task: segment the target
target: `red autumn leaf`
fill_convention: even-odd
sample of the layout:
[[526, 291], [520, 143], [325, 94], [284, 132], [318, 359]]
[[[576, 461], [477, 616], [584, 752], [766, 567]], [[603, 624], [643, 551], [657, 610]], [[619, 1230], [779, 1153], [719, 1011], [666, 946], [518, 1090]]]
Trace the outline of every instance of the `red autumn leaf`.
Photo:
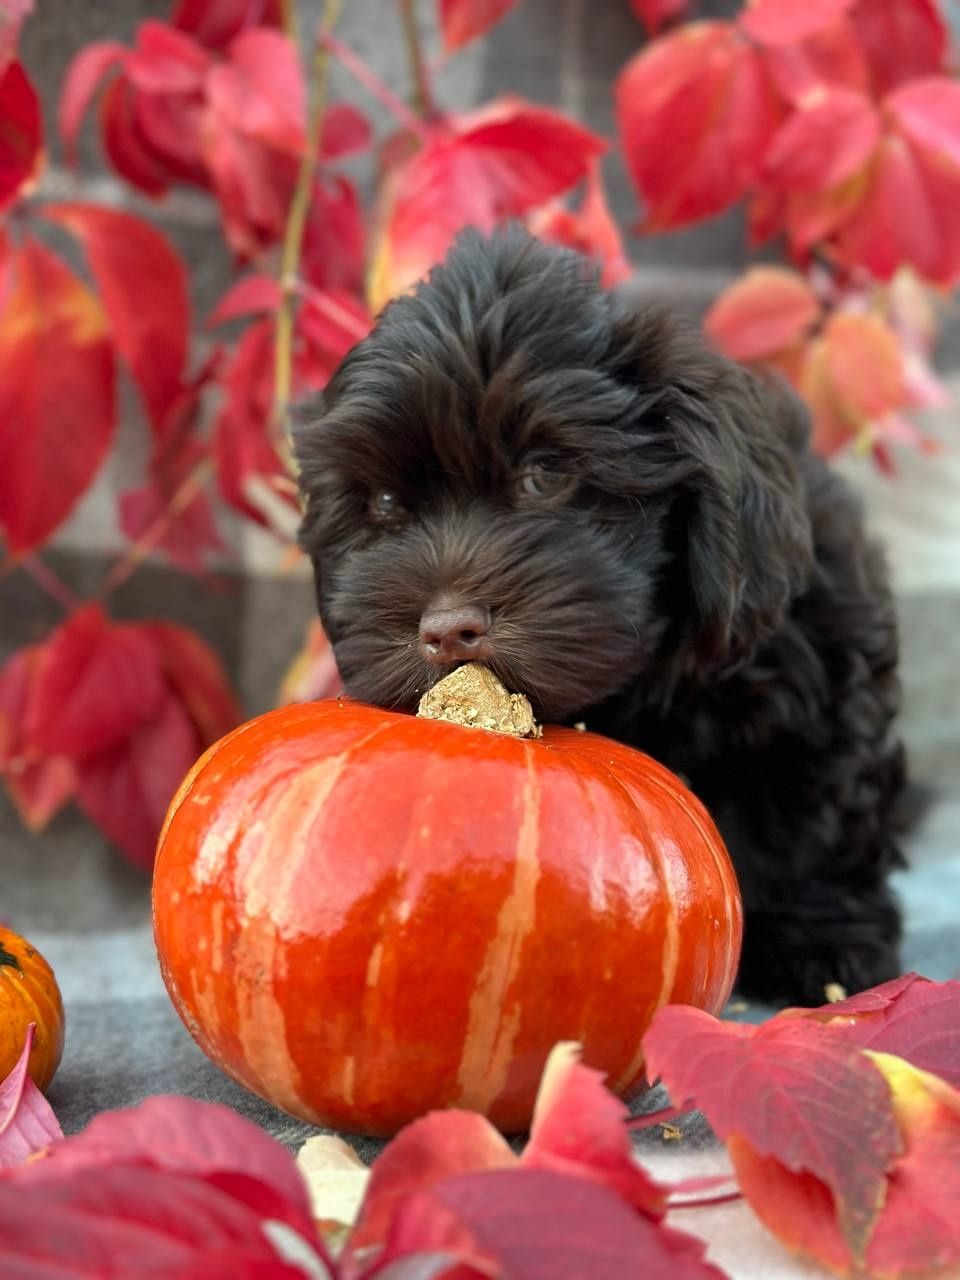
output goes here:
[[83, 244], [110, 323], [115, 343], [142, 391], [155, 434], [160, 432], [169, 409], [182, 389], [186, 361], [190, 314], [185, 267], [168, 240], [147, 222], [129, 213], [92, 205], [72, 203], [46, 205], [43, 215], [69, 229]]
[[98, 301], [54, 255], [36, 241], [26, 238], [7, 265], [11, 280], [0, 316], [0, 471], [5, 479], [0, 489], [0, 524], [12, 553], [29, 550], [41, 544], [68, 515], [93, 478], [111, 442], [115, 425], [114, 361]]
[[275, 277], [257, 274], [253, 274], [236, 281], [220, 299], [206, 321], [209, 326], [216, 326], [253, 315], [275, 313], [280, 304], [281, 292], [279, 284]]
[[630, 0], [633, 9], [637, 16], [644, 24], [651, 36], [657, 36], [663, 28], [684, 16], [688, 7], [689, 0]]
[[798, 107], [815, 100], [824, 90], [845, 89], [870, 95], [872, 87], [870, 71], [851, 22], [846, 18], [819, 30], [800, 43], [763, 47], [764, 63], [778, 91], [787, 102]]
[[577, 1045], [562, 1044], [554, 1048], [548, 1060], [538, 1092], [529, 1140], [521, 1158], [521, 1166], [577, 1176], [615, 1191], [629, 1206], [651, 1218], [661, 1218], [665, 1212], [668, 1189], [656, 1183], [636, 1160], [625, 1122], [629, 1114], [626, 1106], [604, 1087], [602, 1074], [581, 1064]]
[[167, 622], [147, 622], [139, 624], [139, 632], [147, 638], [154, 647], [164, 677], [187, 711], [197, 734], [200, 748], [205, 748], [234, 728], [243, 718], [242, 711], [233, 693], [220, 659], [196, 634], [185, 628]]
[[29, 1076], [28, 1064], [36, 1026], [31, 1023], [28, 1029], [22, 1054], [11, 1072], [0, 1084], [0, 1170], [8, 1169], [19, 1165], [63, 1136], [60, 1126], [48, 1102]]
[[69, 65], [60, 97], [58, 113], [58, 129], [68, 162], [74, 164], [76, 159], [76, 141], [83, 118], [99, 86], [110, 70], [124, 67], [129, 51], [125, 46], [113, 40], [87, 44], [75, 57]]
[[444, 120], [432, 128], [425, 144], [388, 177], [389, 204], [385, 230], [376, 258], [370, 290], [372, 309], [377, 310], [391, 297], [409, 288], [443, 257], [458, 231], [469, 225], [489, 233], [499, 221], [520, 216], [566, 190], [586, 176], [592, 162], [606, 147], [600, 138], [565, 117], [515, 98], [502, 98], [479, 109]]
[[120, 77], [111, 82], [104, 93], [101, 104], [101, 119], [104, 148], [113, 167], [120, 176], [150, 196], [160, 196], [167, 191], [173, 178], [168, 166], [149, 145], [142, 133], [137, 117], [137, 108], [143, 103], [127, 79]]
[[30, 703], [45, 645], [32, 645], [17, 651], [0, 670], [0, 774], [4, 777], [9, 794], [25, 825], [33, 832], [42, 831], [75, 791], [75, 772], [72, 763], [64, 756], [48, 756], [30, 744], [24, 731]]
[[679, 227], [723, 211], [741, 198], [755, 181], [763, 156], [780, 120], [781, 109], [759, 53], [732, 26], [719, 22], [699, 22], [684, 26], [641, 51], [622, 72], [616, 86], [617, 119], [627, 165], [634, 182], [648, 206], [644, 229], [653, 232]]
[[756, 267], [751, 269], [714, 302], [704, 319], [705, 332], [720, 350], [732, 358], [744, 362], [761, 360], [775, 356], [805, 339], [821, 315], [821, 306], [811, 288], [799, 273], [780, 267]]
[[885, 1171], [901, 1150], [901, 1139], [893, 1114], [888, 1085], [873, 1063], [854, 1046], [808, 1020], [775, 1020], [757, 1027], [721, 1023], [699, 1010], [676, 1006], [659, 1010], [643, 1042], [649, 1070], [663, 1079], [676, 1106], [698, 1105], [721, 1138], [733, 1135], [761, 1157], [775, 1157], [788, 1171], [812, 1175], [832, 1191], [840, 1232], [854, 1253], [861, 1253], [870, 1237], [886, 1192]]
[[887, 1082], [904, 1151], [888, 1168], [882, 1207], [874, 1227], [860, 1254], [856, 1254], [838, 1230], [828, 1189], [808, 1175], [791, 1173], [775, 1160], [759, 1157], [738, 1138], [727, 1143], [740, 1186], [765, 1225], [792, 1251], [815, 1259], [841, 1275], [882, 1276], [894, 1280], [902, 1276], [950, 1273], [960, 1259], [960, 1226], [954, 1209], [960, 1196], [960, 1094], [942, 1081], [886, 1054], [869, 1054], [871, 1060]]
[[274, 328], [271, 320], [262, 320], [251, 326], [240, 338], [222, 380], [224, 398], [214, 424], [214, 446], [220, 492], [228, 503], [259, 523], [266, 523], [263, 511], [252, 502], [249, 487], [250, 478], [260, 478], [269, 483], [285, 473], [269, 435], [269, 427], [272, 411], [274, 352]]
[[416, 1253], [445, 1254], [483, 1275], [523, 1276], [528, 1280], [618, 1280], [641, 1272], [645, 1280], [722, 1280], [723, 1273], [705, 1260], [703, 1242], [634, 1213], [619, 1197], [600, 1185], [546, 1170], [506, 1169], [465, 1174], [441, 1180], [407, 1198], [399, 1207], [380, 1265]]
[[[160, 451], [151, 462], [148, 483], [120, 495], [118, 508], [121, 528], [127, 537], [135, 542], [162, 523], [166, 526], [162, 536], [152, 544], [155, 549], [166, 553], [171, 563], [189, 573], [203, 574], [207, 555], [227, 550], [218, 530], [214, 513], [202, 474], [205, 462], [211, 467], [209, 447], [190, 438], [178, 444], [174, 452]], [[176, 508], [173, 517], [168, 517], [173, 504]]]
[[[312, 701], [338, 696], [344, 690], [331, 644], [318, 619], [311, 619], [307, 631], [305, 643], [284, 674], [277, 698], [277, 705]], [[0, 716], [2, 716], [2, 685], [0, 685]]]
[[839, 231], [836, 244], [843, 259], [866, 268], [885, 281], [907, 264], [928, 280], [947, 285], [960, 278], [960, 85], [943, 78], [928, 78], [907, 84], [886, 97], [883, 108], [894, 129], [883, 138], [873, 158], [867, 189], [855, 213]]
[[827, 1025], [862, 1048], [895, 1055], [917, 1067], [940, 1077], [955, 1087], [960, 1087], [960, 981], [936, 983], [912, 973], [849, 999], [813, 1010], [789, 1011]]
[[374, 1160], [362, 1206], [345, 1248], [345, 1256], [353, 1259], [362, 1256], [364, 1251], [385, 1241], [398, 1208], [410, 1196], [454, 1175], [515, 1167], [518, 1159], [506, 1142], [484, 1117], [472, 1112], [454, 1110], [431, 1113], [407, 1125]]
[[306, 1187], [290, 1154], [264, 1131], [226, 1106], [171, 1096], [157, 1096], [129, 1109], [101, 1113], [79, 1134], [57, 1145], [45, 1160], [17, 1171], [14, 1182], [24, 1187], [61, 1182], [82, 1171], [89, 1175], [97, 1168], [139, 1165], [208, 1182], [222, 1188], [235, 1200], [291, 1226], [309, 1239], [312, 1233], [312, 1216]]
[[320, 148], [321, 155], [327, 160], [344, 157], [364, 150], [370, 145], [372, 134], [369, 120], [356, 108], [346, 103], [333, 103], [325, 110]]
[[20, 27], [25, 18], [33, 11], [34, 0], [0, 0], [0, 71], [16, 54]]
[[855, 0], [806, 0], [801, 5], [795, 0], [753, 0], [743, 10], [738, 19], [740, 27], [753, 39], [761, 43], [776, 46], [801, 42], [838, 20], [851, 8]]
[[514, 5], [517, 0], [439, 0], [439, 20], [445, 51], [450, 53], [460, 48], [474, 39], [485, 34], [491, 27], [501, 20]]
[[572, 211], [562, 206], [549, 206], [533, 212], [528, 221], [531, 230], [545, 240], [572, 248], [601, 265], [601, 283], [610, 289], [630, 277], [632, 271], [624, 250], [619, 231], [607, 205], [598, 166], [594, 164], [591, 170], [579, 209]]
[[833, 187], [849, 178], [866, 165], [880, 137], [880, 119], [870, 100], [856, 91], [834, 88], [824, 90], [793, 112], [774, 137], [763, 163], [763, 179], [780, 190], [820, 190]]
[[128, 54], [125, 66], [126, 73], [134, 86], [144, 94], [186, 94], [202, 91], [210, 62], [209, 55], [192, 38], [160, 21], [148, 20], [138, 28], [135, 47]]
[[206, 89], [211, 109], [227, 127], [249, 138], [255, 139], [275, 149], [297, 156], [302, 150], [306, 140], [306, 94], [299, 59], [293, 42], [282, 32], [269, 29], [255, 29], [242, 32], [231, 43], [226, 61], [213, 67], [206, 78]]
[[138, 726], [156, 716], [162, 707], [165, 691], [152, 646], [133, 626], [113, 626], [98, 605], [88, 605], [76, 612], [55, 632], [45, 646], [30, 703], [26, 730], [29, 741], [51, 755], [62, 754], [76, 761], [123, 743]]
[[282, 0], [178, 0], [170, 19], [173, 26], [190, 34], [200, 43], [213, 50], [222, 50], [244, 29], [252, 27], [279, 27], [282, 21]]
[[35, 176], [42, 154], [42, 124], [40, 104], [35, 90], [19, 62], [10, 62], [0, 76], [0, 209], [5, 208], [19, 196], [22, 190]]
[[21, 1166], [0, 1179], [0, 1273], [13, 1277], [28, 1273], [37, 1280], [52, 1280], [65, 1272], [98, 1280], [106, 1274], [140, 1275], [146, 1258], [155, 1274], [173, 1276], [291, 1278], [336, 1273], [313, 1226], [305, 1188], [288, 1153], [261, 1130], [222, 1107], [181, 1098], [154, 1098], [131, 1110], [100, 1114], [81, 1135], [56, 1143], [45, 1159]]
[[312, 289], [303, 286], [297, 316], [297, 329], [302, 341], [299, 369], [303, 389], [321, 389], [348, 351], [369, 333], [372, 322], [366, 306], [351, 295], [341, 291]]
[[871, 0], [858, 0], [851, 13], [851, 22], [856, 39], [870, 66], [876, 92], [881, 95], [900, 85], [923, 76], [935, 75], [944, 71], [949, 44], [949, 32], [937, 0], [885, 0], [880, 5]]
[[366, 232], [358, 194], [353, 184], [343, 176], [320, 174], [314, 184], [304, 235], [300, 267], [301, 278], [318, 289], [339, 289], [359, 294], [363, 292], [366, 262]]

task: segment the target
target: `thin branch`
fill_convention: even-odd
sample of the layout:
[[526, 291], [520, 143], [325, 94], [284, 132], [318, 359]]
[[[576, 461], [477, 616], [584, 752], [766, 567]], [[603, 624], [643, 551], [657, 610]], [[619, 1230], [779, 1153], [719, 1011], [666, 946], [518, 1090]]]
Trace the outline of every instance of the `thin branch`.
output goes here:
[[297, 39], [297, 21], [296, 0], [279, 0], [281, 25], [285, 34], [295, 43]]
[[669, 1200], [668, 1207], [670, 1211], [679, 1210], [709, 1208], [735, 1202], [744, 1199], [743, 1192], [736, 1190], [713, 1197], [705, 1197], [687, 1200]]
[[307, 140], [288, 212], [281, 253], [280, 280], [281, 296], [276, 318], [274, 397], [272, 428], [277, 452], [291, 474], [297, 473], [289, 436], [289, 408], [292, 396], [295, 305], [298, 283], [297, 274], [326, 109], [327, 87], [330, 53], [326, 39], [339, 18], [342, 0], [326, 0], [314, 52], [311, 76], [311, 106]]
[[124, 583], [160, 543], [176, 519], [191, 504], [215, 471], [214, 460], [207, 455], [187, 475], [174, 492], [164, 508], [117, 561], [100, 582], [96, 592], [96, 598], [103, 600]]
[[353, 49], [331, 33], [322, 38], [330, 52], [361, 86], [394, 117], [399, 124], [421, 140], [425, 140], [427, 132], [423, 122]]
[[71, 613], [80, 606], [82, 602], [51, 568], [34, 555], [30, 555], [16, 562], [16, 567], [27, 573], [42, 590], [66, 612]]
[[429, 76], [424, 55], [416, 9], [416, 0], [399, 0], [405, 40], [413, 85], [413, 103], [416, 111], [421, 117], [430, 118], [435, 110]]

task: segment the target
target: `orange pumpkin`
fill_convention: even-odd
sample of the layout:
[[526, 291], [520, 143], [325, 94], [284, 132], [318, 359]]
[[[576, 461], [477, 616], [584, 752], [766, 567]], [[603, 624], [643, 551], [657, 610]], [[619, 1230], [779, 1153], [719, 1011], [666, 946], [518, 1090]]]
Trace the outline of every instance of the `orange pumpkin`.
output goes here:
[[643, 1086], [642, 1037], [656, 1008], [679, 1001], [718, 1013], [734, 982], [741, 937], [741, 907], [734, 873], [719, 835], [701, 804], [672, 773], [634, 750], [594, 735], [553, 727], [533, 741], [381, 710], [343, 699], [279, 709], [243, 725], [211, 748], [190, 772], [171, 807], [159, 843], [153, 890], [155, 934], [164, 980], [179, 1014], [203, 1050], [237, 1081], [296, 1116], [340, 1130], [386, 1136], [430, 1109], [456, 1106], [479, 1110], [506, 1132], [526, 1129], [544, 1061], [557, 1040], [579, 1040], [587, 1063], [607, 1073], [612, 1088], [626, 1096]]
[[54, 1076], [62, 1055], [64, 1035], [64, 1013], [61, 996], [53, 971], [44, 958], [24, 939], [9, 929], [0, 927], [0, 1081], [4, 1080], [21, 1056], [29, 1024], [36, 1024], [33, 1047], [29, 1059], [29, 1074], [40, 1089], [45, 1090]]

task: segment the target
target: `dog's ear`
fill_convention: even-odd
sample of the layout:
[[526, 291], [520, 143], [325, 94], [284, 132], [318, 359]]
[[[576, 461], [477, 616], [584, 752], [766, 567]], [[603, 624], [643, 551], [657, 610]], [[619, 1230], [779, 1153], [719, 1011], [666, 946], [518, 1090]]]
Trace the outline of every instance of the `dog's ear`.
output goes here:
[[808, 580], [812, 565], [812, 537], [803, 488], [803, 460], [808, 448], [809, 423], [804, 406], [783, 382], [757, 377], [705, 346], [697, 332], [663, 320], [656, 332], [650, 374], [664, 390], [658, 409], [660, 442], [675, 478], [670, 487], [677, 493], [670, 529], [677, 557], [687, 571], [665, 586], [673, 595], [667, 606], [677, 623], [675, 639], [677, 660], [689, 669], [718, 671], [739, 664], [780, 625], [788, 604]]

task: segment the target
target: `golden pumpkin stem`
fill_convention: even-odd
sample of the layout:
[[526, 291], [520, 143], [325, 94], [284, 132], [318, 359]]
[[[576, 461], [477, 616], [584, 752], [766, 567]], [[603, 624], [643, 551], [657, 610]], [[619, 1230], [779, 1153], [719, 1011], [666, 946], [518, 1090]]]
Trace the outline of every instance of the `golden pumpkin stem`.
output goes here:
[[535, 720], [530, 702], [524, 695], [510, 692], [488, 668], [475, 662], [457, 668], [426, 692], [419, 703], [418, 717], [441, 720], [468, 727], [484, 729], [517, 737], [541, 737], [542, 729]]

